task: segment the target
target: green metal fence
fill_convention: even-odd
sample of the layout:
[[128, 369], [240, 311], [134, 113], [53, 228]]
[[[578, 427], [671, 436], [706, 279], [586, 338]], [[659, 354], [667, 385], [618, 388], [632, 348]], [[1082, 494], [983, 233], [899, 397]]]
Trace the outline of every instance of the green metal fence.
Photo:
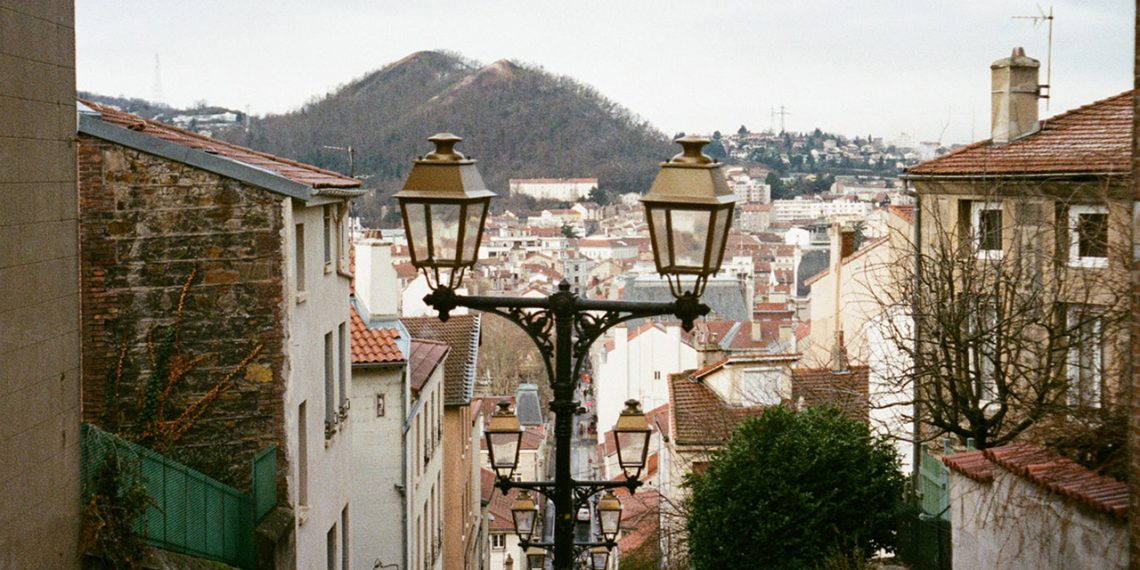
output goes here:
[[[918, 491], [921, 508], [926, 514], [938, 517], [944, 520], [949, 520], [949, 493], [948, 489], [949, 471], [939, 458], [930, 454], [927, 445], [923, 444], [921, 453], [917, 492]], [[947, 449], [947, 455], [951, 451]]]
[[952, 570], [951, 522], [947, 520], [924, 513], [921, 509], [912, 505], [904, 506], [900, 519], [898, 541], [899, 545], [897, 555], [914, 570]]
[[276, 457], [277, 447], [273, 445], [258, 454], [252, 462], [252, 475], [251, 482], [255, 521], [259, 522], [271, 511], [277, 506], [276, 469]]
[[[82, 470], [85, 501], [90, 499], [96, 475], [108, 456], [113, 456], [137, 467], [139, 476], [155, 503], [138, 522], [137, 529], [144, 534], [151, 545], [163, 549], [215, 560], [243, 568], [253, 568], [255, 561], [255, 525], [276, 503], [275, 480], [276, 448], [272, 447], [258, 455], [253, 466], [255, 498], [161, 455], [90, 425], [83, 424]], [[267, 492], [265, 480], [268, 476], [273, 489]]]

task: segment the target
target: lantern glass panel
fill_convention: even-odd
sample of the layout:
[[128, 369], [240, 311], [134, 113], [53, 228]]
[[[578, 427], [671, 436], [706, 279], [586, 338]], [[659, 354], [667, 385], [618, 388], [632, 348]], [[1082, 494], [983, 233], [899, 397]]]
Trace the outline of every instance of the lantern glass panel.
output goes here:
[[519, 510], [511, 512], [514, 518], [516, 532], [522, 540], [529, 541], [534, 531], [534, 524], [536, 517], [536, 511], [532, 510]]
[[644, 454], [647, 448], [648, 433], [637, 431], [620, 431], [616, 433], [620, 462], [620, 466], [624, 469], [628, 468], [639, 469], [644, 466]]
[[668, 231], [666, 223], [667, 211], [663, 208], [650, 206], [648, 209], [650, 213], [650, 221], [653, 227], [652, 236], [654, 240], [653, 246], [659, 260], [658, 269], [663, 269], [672, 265], [668, 243]]
[[432, 223], [432, 245], [431, 258], [435, 261], [446, 265], [449, 261], [453, 264], [457, 259], [457, 252], [459, 233], [462, 226], [462, 220], [461, 216], [462, 206], [458, 204], [435, 203], [429, 205], [430, 214]]
[[728, 227], [731, 222], [731, 214], [734, 208], [730, 207], [722, 208], [713, 213], [714, 222], [710, 236], [713, 240], [712, 249], [713, 262], [709, 266], [709, 273], [718, 271], [722, 263], [724, 251], [724, 243]]
[[598, 515], [600, 528], [602, 534], [606, 539], [611, 540], [615, 539], [618, 531], [621, 515], [621, 509], [616, 510], [611, 510], [599, 511]]
[[531, 570], [544, 570], [545, 566], [545, 551], [534, 553], [527, 553], [528, 565]]
[[672, 243], [672, 255], [671, 264], [674, 269], [681, 270], [687, 269], [701, 271], [705, 264], [705, 253], [709, 232], [710, 212], [706, 210], [690, 210], [674, 209], [668, 213]]
[[462, 263], [467, 264], [475, 262], [478, 251], [480, 234], [483, 221], [483, 217], [486, 206], [486, 202], [476, 202], [467, 204], [467, 216], [463, 247]]
[[591, 552], [592, 566], [593, 570], [605, 570], [608, 562], [609, 551], [602, 550], [600, 551], [595, 551]]
[[430, 222], [428, 218], [427, 207], [426, 203], [405, 201], [404, 205], [407, 228], [408, 238], [414, 260], [418, 263], [422, 263], [428, 260], [428, 226]]
[[493, 459], [493, 463], [492, 467], [497, 470], [509, 470], [514, 469], [517, 458], [517, 452], [521, 435], [519, 432], [507, 432], [505, 433], [492, 433], [488, 434], [491, 441], [491, 452]]

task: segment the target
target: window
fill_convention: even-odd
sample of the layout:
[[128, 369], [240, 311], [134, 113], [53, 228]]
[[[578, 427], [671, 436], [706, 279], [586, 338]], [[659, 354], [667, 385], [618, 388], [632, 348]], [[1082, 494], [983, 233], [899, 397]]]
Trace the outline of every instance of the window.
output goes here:
[[309, 504], [308, 489], [307, 464], [308, 455], [307, 450], [307, 416], [306, 403], [302, 402], [299, 406], [298, 415], [298, 502], [301, 506], [305, 506]]
[[376, 408], [376, 417], [384, 417], [386, 405], [385, 398], [384, 394], [377, 393], [375, 396]]
[[493, 550], [505, 550], [505, 534], [491, 534], [491, 546]]
[[1108, 254], [1108, 217], [1107, 208], [1103, 206], [1070, 206], [1069, 211], [1069, 265], [1079, 267], [1106, 267]]
[[327, 271], [332, 264], [332, 247], [333, 235], [332, 206], [328, 205], [323, 207], [323, 259]]
[[342, 418], [346, 415], [350, 406], [347, 385], [347, 376], [348, 372], [347, 353], [348, 341], [346, 323], [342, 322], [338, 327], [337, 350], [337, 370], [339, 401], [339, 412]]
[[971, 203], [970, 235], [979, 258], [986, 259], [999, 259], [1002, 254], [1002, 234], [1003, 224], [1001, 203], [995, 202], [986, 202], [976, 201]]
[[348, 504], [342, 509], [341, 518], [341, 570], [350, 570], [350, 559], [349, 530], [349, 517]]
[[326, 545], [327, 567], [328, 570], [338, 570], [337, 566], [337, 534], [336, 523], [334, 522], [327, 534]]
[[[305, 291], [305, 259], [304, 236], [304, 224], [297, 224], [295, 227], [295, 270], [296, 290], [299, 295]], [[304, 300], [300, 296], [298, 300]]]
[[781, 387], [782, 374], [780, 370], [768, 369], [746, 369], [743, 374], [743, 386], [741, 386], [741, 394], [742, 404], [747, 406], [766, 405], [778, 405], [782, 402]]
[[325, 334], [325, 357], [324, 361], [325, 405], [325, 416], [326, 438], [332, 436], [334, 427], [337, 422], [337, 413], [335, 405], [334, 360], [333, 334], [330, 332]]
[[654, 380], [660, 380], [661, 378], [661, 371], [654, 371]]
[[1070, 405], [1085, 408], [1098, 408], [1102, 406], [1103, 391], [1104, 331], [1103, 315], [1094, 307], [1077, 305], [1069, 307], [1067, 318], [1067, 330], [1069, 334], [1067, 365], [1068, 392]]

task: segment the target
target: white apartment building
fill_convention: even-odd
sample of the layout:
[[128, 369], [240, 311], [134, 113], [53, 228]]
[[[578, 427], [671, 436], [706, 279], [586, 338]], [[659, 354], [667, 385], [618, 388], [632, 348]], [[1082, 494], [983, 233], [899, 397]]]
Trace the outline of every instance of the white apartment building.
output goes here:
[[524, 195], [543, 200], [555, 200], [563, 202], [574, 202], [587, 197], [593, 189], [598, 187], [598, 178], [539, 178], [537, 179], [509, 179], [509, 191], [511, 195]]
[[871, 211], [872, 207], [871, 203], [842, 200], [825, 201], [821, 200], [805, 199], [798, 197], [790, 200], [776, 200], [772, 202], [771, 216], [773, 221], [784, 222], [841, 216], [864, 217]]
[[604, 343], [596, 343], [594, 361], [594, 384], [599, 430], [599, 435], [615, 424], [626, 399], [640, 400], [643, 410], [651, 410], [669, 401], [668, 375], [697, 367], [697, 351], [683, 337], [678, 324], [665, 325], [647, 321], [640, 326], [629, 328], [621, 326], [610, 329], [614, 338]]

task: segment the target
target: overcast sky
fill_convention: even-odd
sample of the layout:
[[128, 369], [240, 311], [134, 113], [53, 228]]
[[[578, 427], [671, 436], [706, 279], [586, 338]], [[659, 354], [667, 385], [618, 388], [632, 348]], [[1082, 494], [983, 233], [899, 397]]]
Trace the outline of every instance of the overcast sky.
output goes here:
[[[772, 108], [785, 105], [788, 130], [822, 129], [848, 135], [893, 136], [905, 131], [926, 140], [949, 142], [989, 138], [989, 64], [1019, 45], [1041, 62], [1044, 83], [1047, 28], [1011, 16], [1038, 14], [1038, 3], [1025, 0], [862, 0], [858, 1], [758, 0], [683, 2], [660, 0], [476, 0], [444, 2], [419, 0], [77, 0], [76, 7], [78, 89], [152, 99], [156, 92], [155, 57], [160, 57], [162, 100], [180, 107], [202, 101], [261, 114], [285, 112], [362, 75], [418, 50], [447, 49], [485, 63], [510, 58], [578, 79], [669, 133], [769, 128]], [[1127, 90], [1132, 84], [1134, 5], [1130, 0], [1068, 0], [1054, 2], [1053, 93], [1049, 115]]]

